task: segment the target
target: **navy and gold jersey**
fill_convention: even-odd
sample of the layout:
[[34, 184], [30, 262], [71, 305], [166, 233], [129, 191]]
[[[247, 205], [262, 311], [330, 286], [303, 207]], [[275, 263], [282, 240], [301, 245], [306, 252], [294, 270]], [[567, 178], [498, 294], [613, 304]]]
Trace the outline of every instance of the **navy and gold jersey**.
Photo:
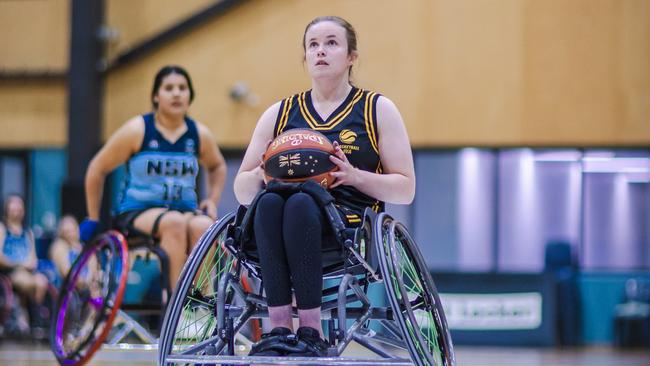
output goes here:
[[[324, 121], [315, 110], [311, 98], [311, 91], [303, 92], [292, 96], [282, 101], [274, 130], [274, 137], [288, 130], [298, 128], [307, 128], [321, 132], [333, 142], [337, 141], [350, 162], [356, 168], [376, 173], [382, 173], [382, 168], [379, 154], [376, 112], [376, 106], [379, 94], [353, 87], [349, 94], [342, 104]], [[347, 218], [350, 223], [361, 221], [359, 215], [367, 206], [378, 212], [384, 210], [384, 203], [359, 191], [351, 186], [342, 185], [330, 190], [338, 204], [354, 211]]]
[[183, 211], [189, 211], [197, 209], [196, 178], [199, 170], [198, 155], [200, 150], [198, 130], [194, 121], [187, 117], [184, 119], [188, 130], [174, 143], [169, 142], [155, 127], [154, 114], [143, 115], [145, 126], [145, 132], [140, 151], [133, 155], [127, 162], [127, 180], [120, 201], [117, 213], [121, 214], [127, 211], [145, 209], [155, 207], [167, 207], [171, 209]]

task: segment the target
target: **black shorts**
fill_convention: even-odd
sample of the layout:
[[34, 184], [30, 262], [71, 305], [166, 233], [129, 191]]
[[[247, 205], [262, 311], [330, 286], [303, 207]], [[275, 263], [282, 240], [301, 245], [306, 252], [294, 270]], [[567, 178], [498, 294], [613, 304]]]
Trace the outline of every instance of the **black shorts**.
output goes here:
[[16, 268], [10, 267], [0, 267], [0, 275], [3, 275], [7, 277], [11, 277], [12, 273], [16, 270]]
[[[153, 233], [144, 233], [140, 231], [133, 226], [134, 221], [138, 216], [144, 212], [157, 207], [149, 207], [151, 208], [132, 210], [123, 212], [114, 217], [112, 221], [112, 227], [122, 233], [128, 236], [132, 235], [147, 235], [151, 236]], [[196, 211], [188, 211], [174, 210], [170, 209], [164, 212], [175, 211], [183, 213], [188, 212], [192, 212], [196, 214]]]

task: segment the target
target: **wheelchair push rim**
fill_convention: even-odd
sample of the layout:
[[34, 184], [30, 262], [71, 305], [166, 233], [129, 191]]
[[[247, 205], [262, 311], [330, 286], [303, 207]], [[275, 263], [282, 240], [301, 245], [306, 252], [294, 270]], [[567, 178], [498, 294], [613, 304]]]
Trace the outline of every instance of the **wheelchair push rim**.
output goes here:
[[51, 347], [60, 365], [84, 365], [100, 347], [110, 332], [113, 322], [122, 302], [128, 274], [128, 261], [126, 239], [117, 231], [109, 231], [99, 237], [86, 247], [72, 265], [60, 291], [51, 329]]
[[0, 275], [0, 294], [3, 294], [0, 298], [0, 326], [3, 326], [4, 322], [9, 316], [13, 302], [13, 291], [10, 280], [7, 277]]
[[190, 255], [181, 273], [177, 287], [173, 294], [166, 311], [161, 332], [159, 352], [159, 364], [164, 365], [166, 361], [167, 356], [202, 343], [216, 336], [217, 324], [217, 318], [216, 303], [217, 291], [216, 287], [221, 277], [230, 271], [234, 263], [234, 258], [221, 243], [225, 238], [227, 227], [232, 221], [235, 215], [231, 213], [225, 216], [214, 224], [204, 233]]
[[414, 362], [418, 365], [455, 365], [455, 361], [451, 339], [441, 303], [431, 276], [420, 252], [404, 226], [385, 214], [381, 214], [376, 222], [375, 231], [375, 237], [380, 238], [381, 242], [377, 244], [384, 280], [391, 306], [396, 313], [395, 318], [401, 329], [410, 354]]

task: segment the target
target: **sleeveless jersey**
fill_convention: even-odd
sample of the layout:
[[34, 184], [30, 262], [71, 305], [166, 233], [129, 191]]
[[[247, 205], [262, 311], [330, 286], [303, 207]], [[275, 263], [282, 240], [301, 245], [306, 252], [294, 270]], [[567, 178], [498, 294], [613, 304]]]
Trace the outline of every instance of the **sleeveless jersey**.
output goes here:
[[29, 258], [30, 251], [30, 247], [27, 236], [27, 230], [23, 230], [20, 235], [16, 235], [12, 233], [8, 230], [5, 230], [6, 234], [4, 241], [3, 250], [3, 255], [7, 258], [12, 262], [21, 264], [26, 262]]
[[[311, 90], [294, 95], [282, 101], [274, 130], [274, 137], [288, 130], [298, 128], [308, 128], [321, 132], [333, 142], [337, 141], [348, 159], [353, 166], [360, 169], [376, 173], [382, 173], [382, 168], [379, 155], [377, 122], [376, 115], [376, 106], [379, 94], [353, 87], [349, 94], [342, 104], [324, 122], [315, 109], [311, 99]], [[367, 207], [371, 207], [375, 212], [383, 211], [384, 203], [359, 191], [351, 186], [341, 185], [330, 191], [339, 206], [343, 206], [353, 210], [357, 214], [347, 215], [350, 223], [360, 220], [359, 214]]]
[[153, 112], [143, 116], [145, 127], [145, 132], [140, 151], [132, 156], [127, 163], [127, 176], [121, 196], [117, 214], [128, 211], [146, 209], [154, 207], [167, 207], [171, 209], [183, 211], [189, 211], [197, 209], [196, 178], [199, 170], [198, 155], [200, 150], [198, 130], [194, 121], [187, 117], [185, 119], [187, 130], [175, 143], [171, 143], [156, 129]]

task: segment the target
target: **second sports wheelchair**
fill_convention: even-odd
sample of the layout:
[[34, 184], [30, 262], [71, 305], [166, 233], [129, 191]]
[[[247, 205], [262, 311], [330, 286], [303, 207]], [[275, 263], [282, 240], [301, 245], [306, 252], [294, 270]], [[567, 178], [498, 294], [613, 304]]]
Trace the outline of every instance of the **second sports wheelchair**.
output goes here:
[[[386, 213], [376, 214], [368, 209], [364, 214], [360, 226], [353, 228], [345, 227], [330, 195], [328, 199], [311, 193], [322, 206], [342, 247], [340, 254], [323, 264], [326, 283], [337, 283], [323, 289], [322, 318], [327, 321], [329, 343], [328, 356], [318, 358], [268, 357], [237, 355], [246, 349], [237, 346], [236, 338], [247, 321], [269, 316], [263, 290], [253, 291], [242, 286], [244, 276], [262, 279], [254, 245], [247, 234], [252, 212], [242, 205], [237, 212], [226, 215], [208, 229], [195, 247], [182, 272], [178, 285], [168, 305], [161, 331], [158, 359], [158, 365], [183, 364], [328, 364], [455, 365], [455, 358], [451, 339], [440, 300], [428, 269], [418, 248], [405, 227]], [[353, 341], [369, 350], [378, 357], [356, 358], [342, 354]], [[371, 303], [376, 296], [369, 295], [369, 287], [381, 284], [384, 290], [390, 306], [379, 306]]]
[[[138, 232], [129, 232], [121, 233], [115, 230], [110, 230], [97, 236], [91, 243], [87, 244], [72, 265], [60, 289], [60, 295], [54, 311], [50, 333], [51, 347], [60, 365], [83, 365], [105, 344], [125, 348], [154, 347], [157, 343], [156, 328], [152, 331], [141, 323], [138, 318], [130, 315], [126, 311], [136, 311], [139, 317], [150, 315], [163, 315], [169, 297], [168, 260], [166, 252], [160, 248], [152, 237]], [[130, 270], [137, 259], [149, 263], [151, 259], [159, 267], [160, 275], [159, 293], [154, 301], [122, 304], [127, 286]], [[131, 334], [137, 339], [137, 343], [123, 343]]]

